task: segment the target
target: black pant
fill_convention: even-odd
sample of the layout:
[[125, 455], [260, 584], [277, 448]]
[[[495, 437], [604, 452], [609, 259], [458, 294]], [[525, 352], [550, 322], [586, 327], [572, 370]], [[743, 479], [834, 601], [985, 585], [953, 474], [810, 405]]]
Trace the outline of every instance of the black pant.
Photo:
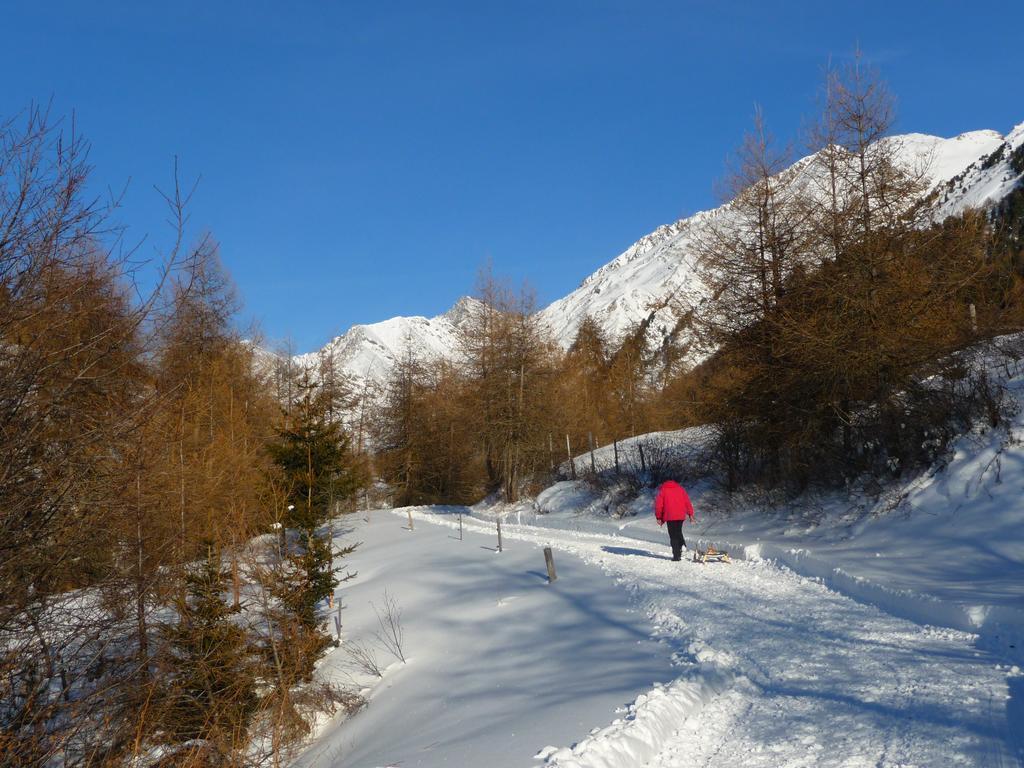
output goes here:
[[686, 544], [682, 531], [683, 520], [679, 520], [673, 521], [671, 520], [666, 522], [670, 539], [671, 546], [673, 554], [673, 560], [680, 560], [681, 556], [681, 550]]

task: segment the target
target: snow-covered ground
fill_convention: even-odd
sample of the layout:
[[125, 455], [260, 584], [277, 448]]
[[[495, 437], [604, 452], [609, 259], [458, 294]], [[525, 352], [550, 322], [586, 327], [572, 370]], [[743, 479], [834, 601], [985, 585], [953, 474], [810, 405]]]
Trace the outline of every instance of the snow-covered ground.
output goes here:
[[[874, 766], [1019, 765], [1024, 685], [1019, 671], [999, 653], [978, 646], [976, 634], [902, 619], [765, 559], [739, 560], [728, 566], [670, 562], [665, 537], [646, 520], [610, 534], [518, 523], [508, 514], [503, 527], [505, 550], [498, 555], [493, 519], [465, 516], [465, 541], [458, 540], [457, 508], [415, 509], [416, 530], [405, 530], [406, 513], [377, 512], [348, 535], [365, 542], [352, 562], [360, 577], [343, 587], [346, 644], [370, 637], [377, 620], [370, 603], [380, 604], [385, 588], [402, 603], [409, 664], [392, 666], [372, 689], [369, 707], [349, 721], [329, 724], [300, 764], [312, 766], [691, 766]], [[541, 547], [553, 546], [560, 577], [553, 585], [546, 584]], [[329, 657], [322, 672], [339, 677], [347, 674], [344, 648]]]
[[[1024, 756], [1024, 460], [1024, 373], [1004, 366], [1003, 384], [1021, 407], [1007, 426], [965, 434], [937, 466], [870, 496], [852, 490], [772, 504], [755, 496], [726, 498], [709, 481], [687, 479], [698, 520], [684, 529], [691, 546], [710, 542], [734, 555], [731, 565], [669, 561], [667, 536], [652, 519], [652, 490], [626, 502], [581, 480], [560, 482], [521, 504], [414, 508], [415, 529], [407, 530], [407, 510], [374, 511], [370, 522], [349, 517], [344, 539], [365, 542], [349, 562], [360, 574], [338, 590], [344, 601], [344, 643], [321, 665], [321, 675], [367, 687], [370, 705], [348, 721], [329, 722], [300, 762], [304, 766], [545, 766], [575, 768], [710, 766], [1019, 766]], [[346, 649], [372, 638], [386, 590], [403, 608], [408, 664], [393, 663], [379, 680], [353, 671]], [[697, 466], [710, 433], [697, 429], [636, 437], [617, 445], [623, 466], [636, 461], [643, 444], [647, 462], [685, 458]], [[546, 584], [542, 547], [554, 548], [559, 579]], [[614, 447], [594, 451], [596, 468], [614, 466]], [[495, 552], [497, 518], [501, 518], [505, 551]], [[581, 471], [591, 464], [587, 455], [575, 459]]]
[[[726, 497], [704, 480], [688, 486], [698, 513], [696, 524], [687, 531], [700, 545], [711, 544], [747, 560], [766, 559], [903, 618], [977, 633], [981, 645], [1024, 667], [1024, 377], [1018, 373], [1003, 381], [1020, 412], [1002, 429], [974, 431], [958, 439], [946, 461], [873, 497], [854, 492], [810, 495], [782, 504], [757, 496]], [[650, 489], [625, 505], [613, 505], [610, 498], [583, 483], [561, 482], [541, 493], [532, 508], [524, 508], [518, 519], [535, 524], [571, 530], [616, 533], [645, 541], [659, 541], [664, 537], [650, 518], [654, 492]], [[632, 456], [638, 443], [669, 445], [677, 455], [698, 455], [710, 436], [696, 429], [634, 438], [619, 444], [620, 460]], [[613, 465], [612, 448], [606, 446], [594, 452], [597, 470]], [[587, 455], [575, 459], [580, 470], [591, 465]]]
[[[406, 516], [374, 510], [369, 521], [354, 519], [343, 540], [363, 543], [344, 563], [359, 575], [340, 588], [344, 643], [321, 664], [319, 673], [341, 683], [368, 687], [369, 705], [349, 721], [327, 724], [298, 766], [530, 766], [534, 753], [547, 744], [571, 743], [614, 716], [615, 710], [659, 682], [670, 682], [677, 674], [671, 663], [672, 644], [659, 642], [657, 630], [625, 591], [616, 588], [614, 580], [578, 558], [557, 553], [558, 580], [548, 585], [542, 553], [532, 544], [511, 540], [500, 555], [495, 551], [496, 537], [480, 523], [467, 521], [463, 541], [458, 538], [457, 526], [432, 525], [417, 511], [414, 531], [407, 530]], [[346, 649], [357, 643], [371, 643], [386, 591], [401, 608], [406, 665], [377, 648], [378, 659], [387, 667], [381, 680], [355, 670]]]
[[[819, 579], [837, 591], [914, 621], [977, 633], [981, 645], [1024, 667], [1024, 371], [1021, 362], [986, 363], [990, 375], [1003, 386], [1017, 414], [995, 431], [982, 425], [958, 439], [942, 462], [871, 495], [854, 490], [810, 495], [782, 503], [762, 495], [725, 496], [712, 482], [684, 477], [697, 511], [698, 522], [687, 530], [699, 545], [711, 544], [746, 560], [768, 559], [806, 577]], [[654, 491], [649, 489], [625, 504], [617, 503], [613, 494], [598, 492], [586, 483], [560, 482], [540, 493], [534, 504], [521, 508], [518, 519], [534, 524], [564, 529], [621, 534], [646, 541], [659, 541], [664, 537], [650, 518]], [[689, 465], [699, 467], [710, 446], [711, 432], [700, 428], [631, 438], [617, 445], [621, 463], [636, 465], [639, 444], [647, 445], [647, 454], [686, 458]], [[594, 451], [593, 466], [607, 474], [614, 465], [613, 447], [606, 446]], [[996, 343], [1010, 349], [1017, 347], [1021, 339], [1009, 335]], [[592, 466], [589, 454], [574, 458], [578, 471]]]
[[[496, 536], [491, 520], [465, 518], [465, 540], [458, 541], [454, 509], [415, 510], [416, 530], [404, 530], [405, 516], [378, 512], [349, 535], [365, 542], [351, 562], [361, 575], [343, 588], [346, 644], [369, 637], [377, 621], [370, 602], [380, 605], [385, 588], [402, 604], [409, 663], [393, 665], [371, 691], [369, 707], [351, 720], [329, 725], [300, 764], [361, 766], [504, 765], [602, 766], [1017, 765], [1013, 726], [1023, 724], [1012, 694], [1022, 694], [1021, 677], [996, 654], [978, 648], [971, 633], [916, 624], [857, 601], [763, 559], [708, 566], [668, 560], [666, 543], [648, 544], [623, 536], [504, 524], [505, 552], [495, 553]], [[560, 577], [552, 586], [545, 582], [541, 546], [553, 545]], [[343, 648], [330, 656], [322, 672], [341, 677], [348, 672]]]

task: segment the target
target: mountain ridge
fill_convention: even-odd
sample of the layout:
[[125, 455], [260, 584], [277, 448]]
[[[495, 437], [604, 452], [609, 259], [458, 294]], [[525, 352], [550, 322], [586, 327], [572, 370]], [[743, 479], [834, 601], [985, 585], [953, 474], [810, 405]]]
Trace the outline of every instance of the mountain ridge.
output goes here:
[[[632, 325], [654, 313], [652, 324], [656, 331], [667, 332], [672, 321], [653, 306], [668, 293], [700, 292], [689, 258], [693, 231], [728, 210], [728, 201], [717, 207], [659, 226], [585, 278], [576, 289], [537, 312], [560, 346], [569, 347], [583, 318], [592, 316], [611, 340], [617, 340]], [[888, 137], [881, 141], [898, 142], [898, 156], [911, 167], [927, 167], [928, 194], [938, 194], [937, 215], [940, 219], [972, 207], [986, 207], [996, 204], [1024, 182], [1024, 170], [1015, 171], [1011, 160], [1024, 144], [1024, 121], [1004, 135], [989, 129], [969, 131], [947, 139], [917, 132]], [[297, 363], [311, 369], [328, 356], [335, 367], [359, 381], [383, 381], [409, 345], [421, 357], [454, 358], [458, 353], [460, 327], [470, 313], [474, 299], [462, 296], [450, 310], [434, 317], [400, 316], [372, 324], [357, 324], [316, 351], [294, 357]], [[812, 154], [799, 159], [782, 172], [797, 178], [816, 156]]]

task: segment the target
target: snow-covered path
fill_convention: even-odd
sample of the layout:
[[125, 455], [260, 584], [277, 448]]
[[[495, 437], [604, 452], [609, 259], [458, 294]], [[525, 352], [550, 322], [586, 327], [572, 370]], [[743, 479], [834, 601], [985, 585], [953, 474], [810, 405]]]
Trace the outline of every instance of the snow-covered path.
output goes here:
[[[976, 648], [973, 634], [915, 624], [853, 600], [765, 560], [706, 566], [668, 560], [668, 547], [618, 535], [504, 524], [506, 551], [499, 556], [483, 548], [494, 543], [493, 521], [465, 517], [466, 541], [457, 541], [455, 509], [417, 508], [415, 531], [401, 530], [405, 516], [375, 513], [375, 523], [354, 533], [365, 540], [359, 579], [345, 586], [348, 639], [368, 636], [376, 618], [356, 602], [377, 599], [383, 586], [398, 584], [410, 635], [410, 664], [394, 666], [373, 690], [369, 708], [351, 721], [328, 725], [300, 766], [556, 766], [560, 768], [735, 766], [798, 767], [1018, 766], [1020, 753], [1022, 678], [989, 653]], [[544, 584], [541, 546], [555, 547], [560, 579], [553, 590]], [[340, 650], [327, 659], [325, 673], [344, 669]]]
[[[914, 624], [855, 601], [766, 561], [704, 566], [664, 559], [665, 549], [619, 537], [505, 525], [506, 537], [539, 545], [550, 544], [602, 567], [633, 593], [657, 625], [657, 634], [677, 649], [680, 680], [638, 703], [631, 717], [581, 741], [574, 749], [547, 750], [548, 763], [560, 766], [851, 766], [985, 766], [1018, 765], [1019, 746], [1012, 741], [1022, 722], [1015, 698], [1008, 712], [1011, 684], [1020, 693], [1019, 679], [988, 654], [975, 648], [972, 634]], [[489, 530], [487, 521], [472, 521], [471, 527]]]
[[[531, 544], [512, 541], [502, 554], [494, 552], [495, 536], [468, 531], [461, 542], [455, 529], [428, 524], [418, 513], [414, 531], [407, 530], [405, 516], [373, 511], [371, 523], [349, 518], [341, 543], [363, 542], [343, 563], [359, 575], [338, 590], [343, 602], [344, 643], [318, 667], [318, 674], [338, 682], [369, 687], [369, 705], [348, 721], [327, 723], [295, 768], [349, 768], [450, 766], [512, 768], [534, 765], [533, 756], [545, 743], [570, 743], [611, 718], [614, 712], [659, 681], [670, 681], [675, 674], [670, 650], [652, 637], [654, 626], [612, 579], [591, 565], [563, 554], [558, 557], [559, 580], [547, 585], [542, 554]], [[372, 638], [379, 628], [373, 607], [381, 608], [385, 591], [400, 605], [407, 664], [398, 663]], [[381, 680], [354, 669], [348, 650], [359, 644], [372, 647], [385, 670]]]

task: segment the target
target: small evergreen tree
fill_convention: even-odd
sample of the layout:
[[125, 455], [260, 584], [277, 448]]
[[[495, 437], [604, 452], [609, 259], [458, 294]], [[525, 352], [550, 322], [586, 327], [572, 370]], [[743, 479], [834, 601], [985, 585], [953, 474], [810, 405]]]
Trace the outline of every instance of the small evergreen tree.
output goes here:
[[225, 601], [229, 575], [222, 566], [220, 555], [211, 548], [206, 559], [186, 575], [186, 597], [176, 603], [177, 622], [164, 626], [161, 632], [164, 642], [160, 729], [172, 743], [187, 745], [191, 764], [219, 765], [230, 762], [231, 755], [246, 745], [249, 726], [257, 707], [255, 662], [250, 639], [246, 631], [231, 619], [238, 610]]
[[351, 497], [363, 483], [363, 473], [350, 450], [349, 441], [339, 422], [329, 417], [336, 406], [332, 392], [322, 389], [304, 373], [298, 384], [299, 396], [294, 406], [286, 415], [285, 426], [278, 431], [278, 441], [269, 445], [268, 450], [285, 483], [289, 513], [285, 521], [287, 527], [311, 532], [331, 518], [333, 501]]
[[[293, 408], [286, 415], [285, 425], [278, 432], [278, 441], [267, 447], [281, 480], [288, 512], [284, 524], [298, 533], [291, 540], [284, 534], [281, 562], [267, 585], [279, 604], [281, 613], [274, 620], [283, 636], [292, 636], [300, 641], [288, 644], [302, 649], [301, 657], [293, 662], [299, 678], [308, 678], [316, 661], [330, 643], [321, 628], [316, 606], [332, 595], [339, 582], [330, 532], [321, 528], [331, 517], [335, 501], [352, 496], [362, 483], [362, 474], [339, 422], [332, 417], [336, 406], [334, 389], [319, 387], [305, 373], [297, 384], [299, 394]], [[356, 547], [350, 546], [337, 553], [340, 558], [348, 554]]]
[[[276, 687], [286, 689], [297, 683], [309, 680], [316, 662], [330, 645], [330, 640], [322, 630], [317, 616], [316, 607], [337, 585], [336, 570], [331, 568], [322, 550], [327, 543], [323, 538], [313, 536], [308, 541], [312, 544], [288, 555], [268, 571], [262, 579], [263, 585], [275, 602], [264, 610], [268, 633], [264, 639], [263, 648], [266, 661], [277, 669]], [[278, 690], [277, 695], [285, 695], [287, 690]]]
[[[314, 534], [305, 536], [299, 548], [288, 555], [280, 576], [273, 590], [283, 606], [309, 631], [317, 631], [320, 623], [316, 614], [316, 606], [328, 597], [339, 583], [337, 576], [338, 570], [332, 564], [332, 544], [328, 537]], [[341, 557], [353, 551], [355, 547], [350, 546], [338, 553]]]

